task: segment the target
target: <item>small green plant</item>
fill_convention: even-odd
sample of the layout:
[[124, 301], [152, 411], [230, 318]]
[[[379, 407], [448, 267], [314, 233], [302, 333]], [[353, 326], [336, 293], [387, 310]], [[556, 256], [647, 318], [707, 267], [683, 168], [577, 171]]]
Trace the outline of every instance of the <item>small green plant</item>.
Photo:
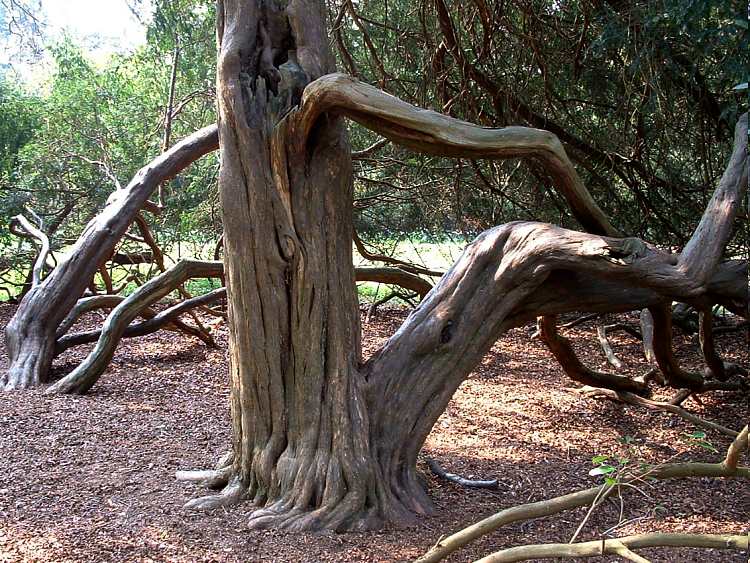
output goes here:
[[607, 485], [615, 485], [618, 481], [618, 477], [629, 465], [630, 459], [625, 457], [601, 455], [597, 455], [592, 458], [592, 462], [595, 467], [589, 471], [589, 475], [594, 477], [603, 476]]
[[719, 450], [708, 440], [705, 431], [695, 431], [690, 433], [683, 433], [684, 438], [692, 445], [696, 445], [713, 453], [718, 453]]

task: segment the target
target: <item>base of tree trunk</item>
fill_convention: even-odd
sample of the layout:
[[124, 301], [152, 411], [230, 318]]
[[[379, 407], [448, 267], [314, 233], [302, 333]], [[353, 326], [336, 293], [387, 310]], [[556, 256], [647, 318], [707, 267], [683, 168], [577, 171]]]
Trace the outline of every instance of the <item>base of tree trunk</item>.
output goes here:
[[[397, 482], [387, 483], [385, 479], [372, 476], [364, 487], [365, 478], [352, 484], [342, 482], [339, 472], [342, 462], [334, 456], [327, 459], [320, 455], [305, 463], [296, 462], [297, 479], [303, 479], [307, 486], [293, 486], [271, 499], [265, 497], [264, 493], [241, 479], [237, 471], [224, 472], [220, 469], [210, 471], [178, 472], [177, 480], [196, 481], [200, 476], [202, 484], [211, 486], [220, 478], [225, 485], [218, 493], [193, 499], [184, 505], [187, 510], [208, 510], [244, 503], [258, 507], [249, 517], [248, 524], [250, 529], [282, 529], [292, 531], [363, 531], [381, 529], [384, 525], [402, 527], [416, 524], [418, 515], [434, 514], [434, 506], [426, 493], [426, 483], [416, 468], [401, 471]], [[338, 494], [328, 494], [318, 498], [314, 494], [314, 489], [330, 491], [338, 490]], [[295, 465], [292, 460], [279, 460], [279, 465]]]

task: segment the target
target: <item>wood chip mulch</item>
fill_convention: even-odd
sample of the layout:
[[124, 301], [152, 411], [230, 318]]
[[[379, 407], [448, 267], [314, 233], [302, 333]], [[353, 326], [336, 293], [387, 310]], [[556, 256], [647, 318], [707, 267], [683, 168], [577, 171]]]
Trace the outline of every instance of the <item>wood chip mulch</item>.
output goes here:
[[[460, 387], [426, 443], [425, 452], [448, 471], [470, 478], [500, 480], [499, 490], [472, 490], [426, 475], [438, 512], [410, 529], [344, 534], [297, 534], [247, 530], [248, 504], [206, 513], [184, 511], [183, 504], [207, 491], [174, 480], [175, 470], [211, 468], [230, 444], [225, 326], [216, 329], [221, 348], [215, 351], [183, 335], [167, 332], [122, 342], [110, 368], [88, 396], [45, 396], [39, 390], [0, 393], [0, 562], [164, 561], [269, 562], [386, 562], [414, 560], [439, 539], [491, 513], [521, 503], [540, 500], [598, 484], [589, 474], [593, 455], [619, 456], [648, 463], [691, 460], [717, 461], [728, 444], [727, 438], [709, 431], [707, 438], [721, 453], [715, 454], [686, 437], [697, 429], [682, 419], [667, 414], [580, 396], [540, 341], [529, 338], [535, 327], [517, 328], [499, 340], [474, 373]], [[750, 487], [747, 482], [698, 479], [646, 485], [642, 491], [611, 502], [594, 513], [579, 539], [595, 539], [622, 518], [634, 521], [619, 528], [618, 535], [655, 531], [741, 534], [750, 531]], [[582, 509], [555, 517], [506, 526], [454, 555], [450, 561], [468, 561], [502, 548], [526, 543], [568, 542], [586, 512]], [[683, 405], [697, 415], [737, 429], [750, 418], [750, 396], [717, 391], [702, 397], [702, 405], [690, 399]], [[749, 555], [728, 551], [683, 549], [675, 550], [641, 550], [640, 554], [656, 562], [745, 562]], [[371, 354], [397, 328], [406, 313], [382, 308], [363, 328], [365, 354]], [[608, 369], [596, 338], [596, 320], [563, 333], [574, 338], [580, 355], [593, 368]], [[610, 337], [614, 351], [626, 366], [620, 373], [641, 374], [648, 370], [638, 341], [620, 331]], [[746, 333], [738, 332], [719, 337], [720, 350], [726, 359], [750, 367]], [[675, 339], [677, 356], [686, 367], [700, 368], [696, 336], [678, 334]], [[59, 376], [69, 371], [87, 352], [83, 346], [57, 358], [54, 369]], [[1, 305], [0, 327], [12, 316], [13, 306]], [[6, 369], [4, 342], [0, 342], [0, 369]], [[90, 314], [80, 326], [91, 326], [101, 320]], [[636, 326], [636, 316], [617, 317]], [[656, 398], [668, 399], [669, 391], [659, 391]]]

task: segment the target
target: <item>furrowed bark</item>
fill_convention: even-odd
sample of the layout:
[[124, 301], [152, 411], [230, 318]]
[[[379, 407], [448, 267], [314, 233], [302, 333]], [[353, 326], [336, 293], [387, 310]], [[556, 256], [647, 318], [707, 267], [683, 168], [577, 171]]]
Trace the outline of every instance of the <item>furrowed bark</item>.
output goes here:
[[104, 324], [96, 346], [89, 354], [85, 360], [70, 373], [52, 385], [45, 392], [49, 394], [62, 393], [85, 393], [90, 389], [107, 367], [123, 334], [132, 320], [145, 308], [151, 305], [174, 290], [188, 279], [196, 277], [215, 277], [222, 269], [222, 263], [183, 260], [169, 270], [146, 283], [120, 303], [110, 314]]
[[[190, 507], [207, 508], [246, 499], [262, 509], [251, 514], [250, 526], [295, 529], [359, 529], [375, 527], [384, 521], [405, 522], [425, 494], [411, 490], [415, 477], [404, 485], [378, 474], [377, 451], [369, 441], [367, 408], [359, 371], [359, 320], [352, 262], [352, 179], [350, 150], [341, 121], [333, 117], [323, 117], [312, 130], [302, 129], [297, 103], [306, 82], [334, 69], [319, 2], [292, 1], [284, 8], [276, 4], [255, 2], [219, 2], [219, 38], [218, 93], [222, 167], [220, 175], [229, 311], [234, 465], [229, 484], [219, 496], [192, 501]], [[400, 498], [395, 491], [398, 486], [405, 492]]]
[[7, 390], [33, 387], [46, 382], [54, 352], [55, 334], [59, 325], [81, 296], [100, 265], [111, 256], [115, 246], [148, 198], [160, 183], [172, 177], [201, 156], [215, 149], [218, 143], [216, 126], [209, 126], [187, 137], [139, 171], [126, 188], [113, 194], [102, 212], [89, 223], [74, 246], [47, 277], [24, 297], [13, 317], [6, 327], [6, 346], [10, 366], [7, 373], [0, 374], [0, 385]]
[[[351, 216], [350, 153], [339, 150], [344, 144], [335, 114], [348, 116], [394, 141], [425, 153], [474, 158], [535, 157], [544, 163], [584, 224], [593, 231], [616, 233], [580, 183], [558, 140], [547, 132], [524, 128], [484, 129], [411, 106], [342, 75], [328, 75], [306, 86], [299, 109], [292, 108], [299, 83], [322, 73], [321, 58], [300, 51], [301, 37], [310, 32], [322, 42], [322, 22], [300, 26], [301, 3], [292, 2], [283, 15], [272, 6], [220, 4], [219, 34], [222, 44], [219, 77], [223, 199], [230, 312], [235, 474], [223, 495], [193, 502], [193, 506], [210, 507], [248, 498], [265, 508], [252, 516], [251, 525], [300, 529], [369, 527], [381, 521], [406, 522], [412, 512], [428, 512], [431, 507], [415, 471], [417, 452], [454, 391], [501, 333], [535, 315], [579, 310], [630, 310], [676, 298], [686, 301], [705, 299], [718, 274], [706, 277], [677, 255], [662, 252], [635, 238], [619, 239], [574, 232], [538, 223], [511, 223], [483, 233], [469, 248], [382, 349], [358, 370], [358, 340], [351, 340], [357, 320], [341, 311], [354, 303], [352, 270], [343, 266], [351, 257]], [[267, 48], [268, 22], [287, 22], [298, 49], [269, 63], [266, 50], [246, 60], [247, 53]], [[723, 189], [728, 198], [740, 196], [744, 187], [733, 174]], [[312, 457], [311, 444], [322, 441], [330, 445]], [[328, 416], [320, 418], [321, 405], [337, 419], [335, 425]], [[720, 222], [734, 220], [731, 212], [713, 218]], [[302, 427], [299, 421], [311, 416], [318, 422]], [[252, 310], [263, 310], [259, 319], [247, 315]], [[328, 288], [337, 288], [335, 307]], [[338, 441], [328, 436], [334, 426]], [[297, 321], [305, 311], [304, 327]]]

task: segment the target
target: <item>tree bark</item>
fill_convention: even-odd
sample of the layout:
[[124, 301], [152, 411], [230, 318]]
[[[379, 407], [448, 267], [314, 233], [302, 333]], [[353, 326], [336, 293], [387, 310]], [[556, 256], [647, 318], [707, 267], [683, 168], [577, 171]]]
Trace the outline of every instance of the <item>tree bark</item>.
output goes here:
[[[251, 2], [219, 2], [219, 37], [218, 94], [222, 168], [219, 181], [222, 202], [229, 311], [234, 470], [223, 496], [196, 500], [191, 506], [210, 507], [225, 501], [245, 498], [264, 508], [252, 514], [251, 526], [296, 529], [366, 529], [379, 525], [385, 520], [399, 522], [419, 508], [416, 491], [408, 489], [400, 500], [376, 467], [377, 453], [369, 439], [363, 381], [359, 373], [359, 322], [351, 245], [353, 200], [350, 150], [342, 122], [334, 117], [322, 117], [312, 131], [300, 130], [299, 112], [294, 109], [307, 82], [333, 70], [333, 59], [328, 49], [321, 3], [292, 0], [285, 9], [269, 3]], [[412, 473], [408, 485], [417, 480]]]

